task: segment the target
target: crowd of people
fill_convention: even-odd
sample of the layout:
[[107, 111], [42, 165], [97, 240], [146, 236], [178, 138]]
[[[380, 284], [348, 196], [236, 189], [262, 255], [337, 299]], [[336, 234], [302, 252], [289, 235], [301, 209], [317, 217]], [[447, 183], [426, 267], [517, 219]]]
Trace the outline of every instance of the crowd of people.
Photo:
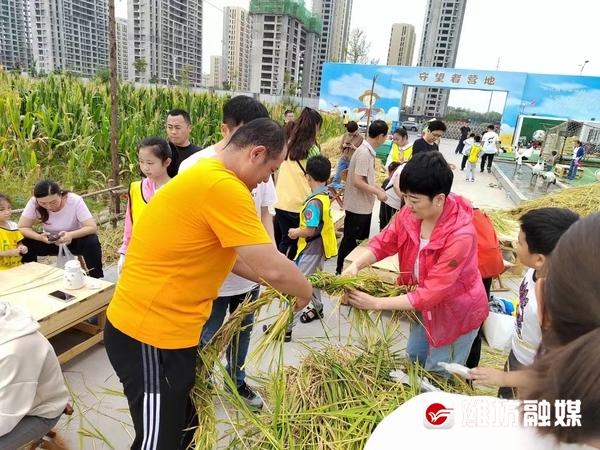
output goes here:
[[[318, 111], [305, 107], [297, 117], [288, 109], [283, 126], [270, 119], [266, 107], [251, 97], [235, 96], [223, 105], [220, 141], [202, 150], [190, 141], [193, 120], [185, 110], [173, 109], [166, 117], [166, 138], [146, 137], [138, 145], [139, 166], [144, 178], [130, 184], [115, 293], [108, 307], [104, 338], [107, 355], [124, 389], [135, 432], [131, 449], [188, 449], [198, 419], [189, 395], [195, 382], [198, 348], [207, 345], [222, 325], [228, 312], [233, 313], [245, 299], [257, 299], [262, 283], [295, 297], [294, 312], [284, 337], [289, 343], [295, 326], [324, 318], [324, 306], [320, 291], [312, 287], [306, 277], [323, 268], [325, 260], [337, 257], [335, 273], [350, 276], [386, 257], [398, 254], [399, 284], [417, 286], [408, 294], [383, 299], [357, 290], [347, 292], [344, 302], [362, 310], [413, 310], [419, 320], [411, 324], [406, 350], [409, 359], [440, 378], [452, 378], [440, 363], [467, 364], [472, 382], [498, 386], [502, 399], [581, 399], [582, 423], [581, 429], [545, 429], [560, 441], [599, 446], [599, 379], [598, 362], [597, 353], [589, 349], [598, 344], [598, 263], [593, 254], [600, 219], [598, 215], [582, 219], [571, 211], [551, 207], [523, 215], [516, 253], [528, 270], [521, 285], [515, 333], [504, 372], [479, 366], [482, 324], [488, 317], [491, 279], [503, 271], [501, 249], [489, 218], [465, 197], [452, 192], [455, 168], [438, 149], [447, 126], [440, 120], [429, 121], [420, 138], [411, 143], [405, 128], [394, 130], [386, 168], [388, 177], [381, 187], [376, 182], [376, 149], [388, 140], [389, 128], [385, 121], [373, 120], [363, 138], [355, 122], [349, 121], [340, 145], [337, 167], [321, 153], [318, 138], [323, 119]], [[17, 448], [41, 436], [58, 422], [69, 400], [54, 352], [29, 315], [8, 304], [0, 303], [0, 366], [12, 375], [0, 389], [0, 415], [10, 418], [0, 426], [0, 448]], [[82, 257], [91, 277], [103, 278], [102, 254], [95, 221], [83, 198], [48, 180], [38, 182], [17, 224], [11, 221], [11, 199], [0, 194], [0, 269], [9, 269], [44, 255], [57, 255], [61, 244]], [[413, 432], [423, 404], [431, 400], [431, 394], [423, 394], [401, 406], [376, 428], [366, 448], [394, 448], [402, 434]], [[251, 408], [262, 408], [263, 400], [246, 381], [245, 367], [254, 317], [249, 316], [227, 350], [227, 370], [240, 395]], [[499, 140], [493, 126], [480, 138], [464, 126], [457, 151], [470, 182], [477, 168], [490, 171]], [[338, 246], [330, 192], [343, 190], [344, 233]], [[519, 431], [514, 435], [536, 445], [516, 448], [545, 448], [545, 438]], [[345, 260], [360, 242], [369, 239], [366, 251], [348, 265]], [[371, 222], [378, 200], [380, 232], [371, 237]], [[23, 389], [18, 386], [32, 371], [40, 375]], [[570, 293], [573, 281], [564, 270], [566, 266], [579, 286]], [[440, 438], [424, 436], [426, 446]], [[450, 393], [442, 401], [458, 401]]]

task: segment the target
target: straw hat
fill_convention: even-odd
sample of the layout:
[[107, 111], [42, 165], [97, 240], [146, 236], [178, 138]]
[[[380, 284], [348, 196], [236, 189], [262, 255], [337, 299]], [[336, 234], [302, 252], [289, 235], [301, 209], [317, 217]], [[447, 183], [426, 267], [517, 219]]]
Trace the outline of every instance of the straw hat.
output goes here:
[[370, 95], [371, 96], [376, 100], [380, 98], [380, 96], [376, 93], [371, 90], [367, 90], [358, 98], [362, 103], [363, 98]]

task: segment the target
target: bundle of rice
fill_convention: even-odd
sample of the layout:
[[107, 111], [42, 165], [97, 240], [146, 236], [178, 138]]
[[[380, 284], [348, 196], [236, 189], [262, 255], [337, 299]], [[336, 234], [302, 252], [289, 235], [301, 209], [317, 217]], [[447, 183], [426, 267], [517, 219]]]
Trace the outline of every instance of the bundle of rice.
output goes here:
[[509, 211], [513, 218], [517, 219], [525, 213], [531, 210], [546, 207], [558, 207], [567, 208], [583, 216], [586, 216], [595, 213], [600, 212], [600, 182], [588, 185], [563, 189], [555, 193], [550, 194], [531, 200], [522, 203], [517, 207]]
[[[265, 387], [267, 407], [262, 412], [249, 412], [238, 399], [229, 399], [240, 413], [230, 423], [233, 429], [229, 435], [230, 441], [227, 448], [280, 449], [306, 449], [357, 450], [362, 449], [377, 424], [400, 405], [420, 393], [419, 378], [425, 375], [418, 367], [391, 350], [388, 342], [380, 340], [377, 344], [364, 348], [347, 345], [342, 346], [328, 345], [316, 350], [311, 348], [308, 354], [296, 367], [282, 367], [269, 377]], [[411, 381], [410, 385], [393, 380], [390, 376], [390, 372], [398, 369], [405, 371]], [[457, 392], [459, 389], [447, 383], [442, 383], [444, 390]]]
[[342, 139], [342, 135], [335, 137], [333, 137], [321, 144], [321, 153], [328, 158], [333, 161], [334, 159], [337, 161], [340, 155], [340, 150], [339, 150], [341, 143]]
[[[212, 399], [213, 394], [235, 397], [235, 395], [217, 387], [211, 379], [215, 365], [219, 366], [221, 357], [234, 336], [242, 329], [242, 320], [250, 313], [258, 314], [259, 310], [275, 301], [281, 302], [284, 306], [284, 310], [270, 327], [270, 332], [262, 336], [247, 360], [258, 359], [265, 354], [266, 350], [282, 344], [286, 328], [291, 316], [293, 300], [272, 289], [266, 289], [258, 299], [242, 303], [219, 330], [207, 346], [199, 351], [200, 362], [197, 370], [195, 386], [191, 394], [199, 417], [199, 425], [195, 433], [195, 449], [213, 449], [217, 443], [215, 409]], [[308, 279], [312, 284], [333, 296], [340, 296], [349, 289], [358, 289], [376, 296], [394, 296], [408, 292], [411, 287], [390, 285], [382, 282], [372, 274], [361, 275], [354, 277], [342, 277], [318, 271]], [[383, 339], [387, 341], [397, 334], [399, 323], [397, 314], [392, 317], [393, 325], [388, 326], [381, 332], [381, 314], [352, 309], [353, 327], [360, 337], [362, 342], [370, 348]], [[372, 334], [373, 330], [377, 333], [375, 338]], [[283, 375], [279, 373], [280, 380]]]
[[536, 209], [547, 207], [556, 207], [567, 208], [577, 213], [582, 216], [586, 216], [595, 213], [600, 212], [600, 183], [596, 183], [589, 185], [564, 189], [554, 193], [539, 197], [535, 199], [523, 202], [518, 206], [510, 210], [487, 210], [485, 211], [492, 221], [495, 229], [499, 236], [516, 238], [519, 228], [518, 221], [521, 216], [527, 212]]
[[499, 210], [495, 209], [493, 210], [485, 210], [486, 215], [489, 217], [500, 240], [504, 238], [509, 238], [514, 239], [518, 236], [519, 226], [518, 222], [509, 210]]

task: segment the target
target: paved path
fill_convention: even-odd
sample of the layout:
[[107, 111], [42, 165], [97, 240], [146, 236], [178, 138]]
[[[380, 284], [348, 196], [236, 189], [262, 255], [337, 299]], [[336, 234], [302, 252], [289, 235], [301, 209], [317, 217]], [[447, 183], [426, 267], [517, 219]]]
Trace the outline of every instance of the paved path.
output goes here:
[[[60, 426], [73, 449], [108, 448], [101, 440], [89, 438], [80, 438], [78, 430], [99, 430], [117, 450], [126, 448], [131, 441], [130, 435], [132, 431], [125, 398], [115, 393], [123, 389], [112, 369], [103, 346], [98, 345], [68, 363], [63, 368], [79, 409], [68, 424], [66, 420], [61, 421]], [[306, 351], [306, 346], [318, 346], [327, 340], [327, 336], [334, 342], [346, 342], [350, 332], [350, 326], [346, 317], [349, 310], [345, 307], [338, 307], [336, 301], [324, 296], [325, 314], [326, 318], [323, 323], [299, 324], [295, 330], [293, 342], [285, 344], [284, 362], [288, 365], [296, 365]], [[460, 171], [460, 155], [454, 155], [456, 140], [442, 140], [441, 150], [449, 162], [456, 164], [453, 191], [467, 197], [478, 207], [495, 208], [512, 207], [513, 203], [497, 185], [494, 175], [476, 173], [476, 183], [467, 183], [464, 179], [464, 173]], [[252, 338], [252, 343], [260, 338], [262, 324], [277, 312], [276, 307], [262, 312], [260, 319], [264, 321], [256, 326]], [[266, 358], [259, 362], [250, 364], [247, 371], [251, 376], [267, 370], [271, 358]], [[399, 349], [404, 349], [409, 325], [404, 323], [398, 345]], [[372, 233], [378, 232], [378, 204], [373, 214]], [[333, 272], [335, 268], [335, 260], [326, 262], [325, 270]], [[106, 271], [108, 279], [116, 279], [116, 271], [109, 267]], [[224, 411], [219, 408], [219, 416], [223, 417]], [[83, 439], [83, 445], [79, 445], [80, 439]]]

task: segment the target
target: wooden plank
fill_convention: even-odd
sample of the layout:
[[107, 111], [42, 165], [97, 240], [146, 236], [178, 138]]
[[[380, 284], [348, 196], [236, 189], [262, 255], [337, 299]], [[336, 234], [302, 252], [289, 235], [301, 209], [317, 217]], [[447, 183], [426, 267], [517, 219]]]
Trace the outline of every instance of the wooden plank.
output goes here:
[[94, 335], [103, 330], [99, 327], [100, 326], [89, 324], [91, 323], [86, 322], [82, 322], [74, 325], [72, 328], [77, 330], [91, 335]]
[[99, 333], [84, 341], [72, 347], [68, 350], [58, 355], [58, 360], [60, 364], [63, 364], [97, 344], [103, 341], [103, 332], [99, 332]]
[[53, 336], [72, 327], [76, 324], [105, 311], [109, 302], [112, 297], [113, 291], [111, 287], [111, 289], [95, 295], [84, 302], [79, 303], [68, 309], [40, 321], [40, 331], [47, 337]]
[[334, 227], [336, 231], [343, 227], [343, 224], [345, 216], [345, 212], [342, 210], [332, 206], [331, 210], [332, 214], [332, 218], [334, 223]]
[[[393, 283], [395, 283], [399, 274], [399, 263], [397, 254], [386, 258], [373, 264], [370, 268], [364, 270], [372, 270], [380, 279]], [[363, 243], [354, 249], [345, 259], [345, 266], [349, 265], [367, 251], [367, 242], [363, 240]]]

